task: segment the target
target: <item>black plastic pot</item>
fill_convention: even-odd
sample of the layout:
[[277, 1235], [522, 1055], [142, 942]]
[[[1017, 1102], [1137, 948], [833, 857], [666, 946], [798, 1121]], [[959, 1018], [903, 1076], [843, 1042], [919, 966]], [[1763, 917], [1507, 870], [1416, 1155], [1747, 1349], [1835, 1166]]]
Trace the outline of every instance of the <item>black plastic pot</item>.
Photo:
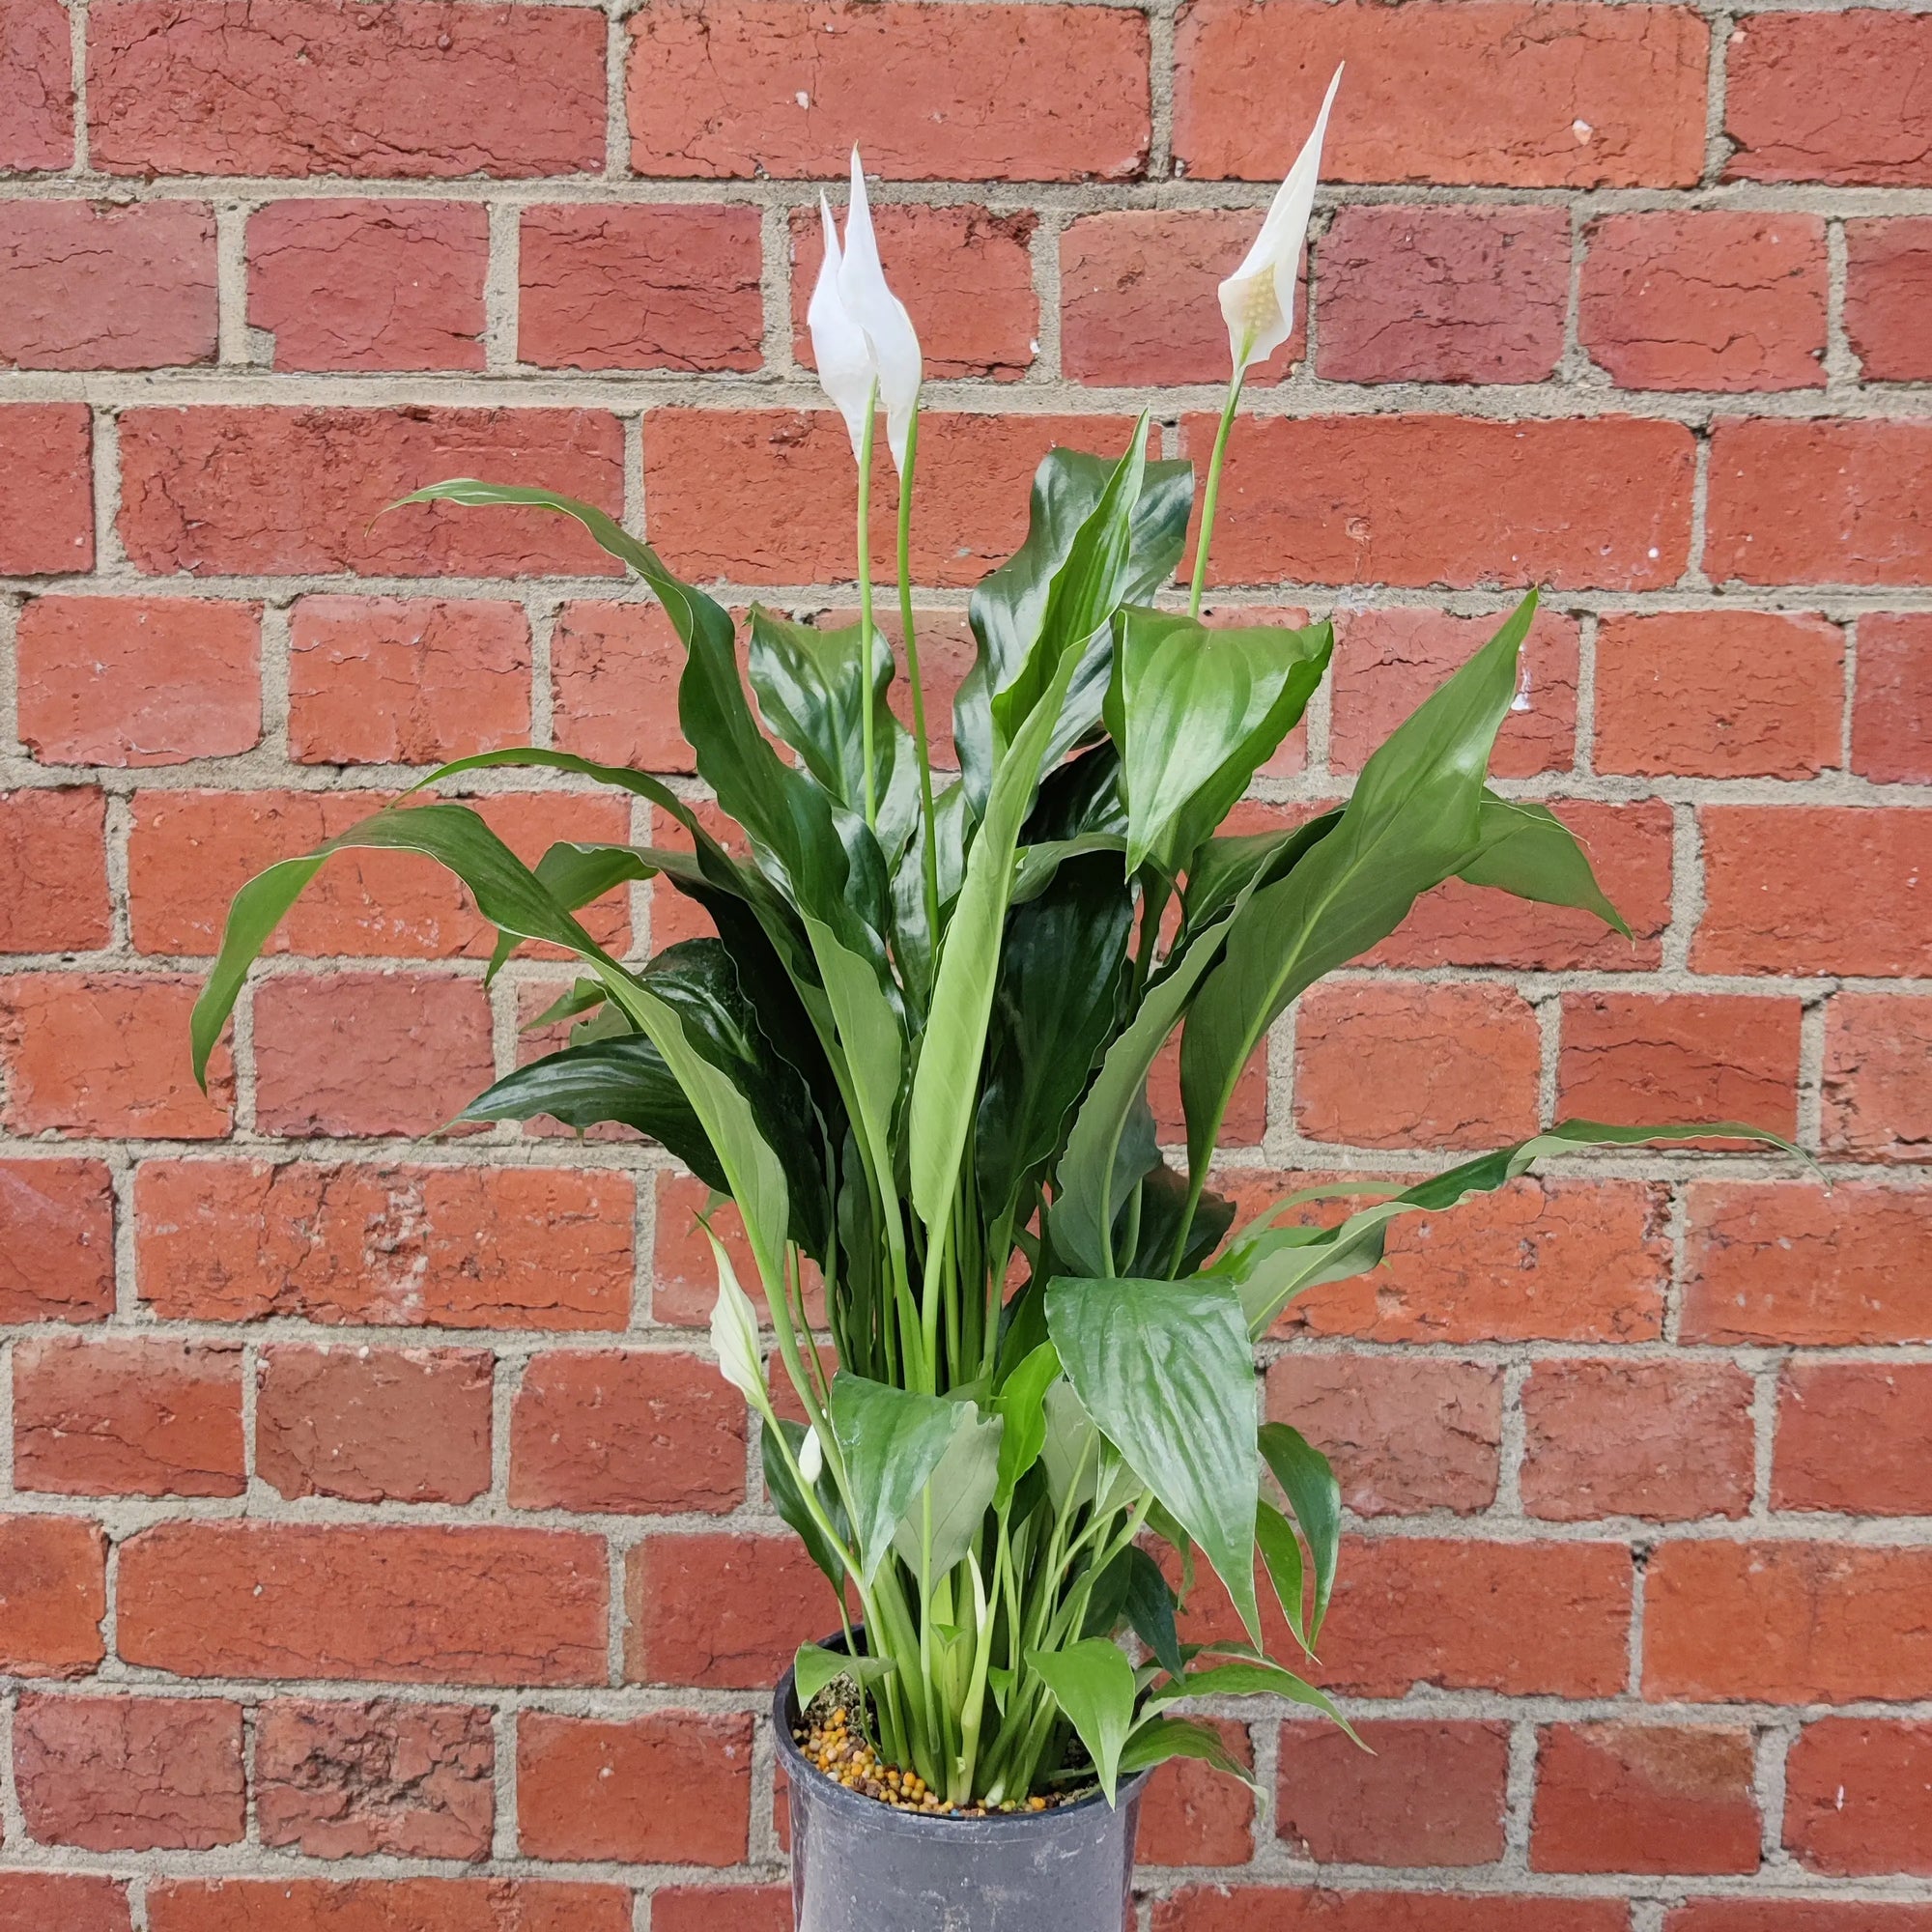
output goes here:
[[789, 1670], [779, 1687], [773, 1706], [778, 1753], [789, 1785], [793, 1902], [797, 1932], [1120, 1932], [1132, 1924], [1130, 1888], [1140, 1802], [1148, 1774], [1121, 1782], [1115, 1807], [1099, 1794], [1062, 1808], [976, 1819], [920, 1816], [845, 1789], [806, 1761], [792, 1736], [800, 1716]]

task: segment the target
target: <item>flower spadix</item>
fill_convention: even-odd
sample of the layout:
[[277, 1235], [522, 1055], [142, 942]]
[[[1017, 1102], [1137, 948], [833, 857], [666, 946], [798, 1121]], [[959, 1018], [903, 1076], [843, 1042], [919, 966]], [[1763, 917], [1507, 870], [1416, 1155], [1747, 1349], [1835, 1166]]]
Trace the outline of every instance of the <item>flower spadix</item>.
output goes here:
[[807, 316], [822, 387], [844, 418], [856, 456], [860, 449], [867, 415], [875, 405], [887, 411], [888, 439], [895, 468], [903, 474], [909, 435], [923, 376], [922, 352], [907, 311], [888, 286], [879, 258], [859, 153], [853, 149], [851, 191], [842, 248], [828, 202], [820, 195], [825, 250]]
[[1219, 302], [1228, 327], [1236, 375], [1271, 355], [1292, 333], [1300, 257], [1312, 213], [1325, 126], [1344, 71], [1338, 65], [1313, 128], [1272, 202], [1259, 235], [1241, 265], [1219, 287]]

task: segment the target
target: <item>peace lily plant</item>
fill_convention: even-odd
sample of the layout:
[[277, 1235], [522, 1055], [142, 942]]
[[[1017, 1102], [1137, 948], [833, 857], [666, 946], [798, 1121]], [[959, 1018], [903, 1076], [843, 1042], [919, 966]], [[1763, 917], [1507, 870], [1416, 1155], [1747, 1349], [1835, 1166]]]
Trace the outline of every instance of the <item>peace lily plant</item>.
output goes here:
[[[859, 622], [823, 630], [753, 607], [744, 684], [732, 617], [600, 510], [540, 489], [448, 480], [405, 500], [543, 506], [579, 522], [662, 601], [686, 647], [678, 712], [701, 776], [751, 855], [733, 859], [683, 794], [646, 774], [529, 747], [455, 760], [421, 785], [512, 765], [571, 773], [647, 800], [685, 832], [691, 849], [561, 842], [526, 867], [466, 804], [404, 800], [242, 890], [192, 1025], [200, 1077], [253, 958], [330, 853], [376, 846], [429, 854], [456, 873], [499, 933], [493, 972], [526, 940], [563, 948], [583, 965], [573, 990], [533, 1024], [575, 1020], [569, 1045], [494, 1084], [462, 1118], [626, 1123], [657, 1139], [739, 1209], [794, 1421], [772, 1393], [757, 1307], [717, 1235], [716, 1358], [759, 1417], [767, 1494], [831, 1583], [845, 1648], [798, 1653], [799, 1705], [842, 1674], [864, 1687], [859, 1718], [880, 1758], [922, 1779], [933, 1804], [999, 1810], [1096, 1781], [1104, 1791], [1177, 1753], [1236, 1771], [1214, 1731], [1174, 1711], [1192, 1696], [1276, 1692], [1344, 1722], [1323, 1692], [1263, 1649], [1263, 1591], [1311, 1655], [1336, 1582], [1340, 1497], [1328, 1462], [1290, 1425], [1260, 1422], [1251, 1349], [1300, 1293], [1376, 1266], [1391, 1222], [1501, 1187], [1542, 1156], [1713, 1131], [1568, 1123], [1396, 1192], [1352, 1181], [1293, 1193], [1243, 1223], [1210, 1184], [1217, 1141], [1240, 1072], [1300, 994], [1392, 933], [1420, 895], [1454, 879], [1592, 914], [1627, 933], [1576, 840], [1545, 807], [1502, 798], [1484, 782], [1536, 601], [1533, 594], [1368, 760], [1348, 802], [1292, 830], [1230, 836], [1222, 822], [1298, 719], [1330, 662], [1331, 625], [1207, 627], [1198, 619], [1219, 473], [1247, 368], [1286, 341], [1332, 88], [1250, 256], [1221, 288], [1234, 369], [1208, 481], [1188, 611], [1161, 602], [1181, 562], [1194, 491], [1190, 466], [1151, 456], [1146, 417], [1116, 457], [1055, 449], [1036, 475], [1027, 540], [972, 596], [976, 660], [954, 706], [958, 777], [937, 783], [925, 729], [908, 554], [922, 372], [917, 334], [882, 273], [857, 155], [842, 242], [830, 210], [810, 319], [820, 379], [849, 428], [857, 460]], [[717, 928], [631, 967], [601, 948], [577, 916], [605, 894], [654, 876], [697, 902]], [[897, 666], [873, 621], [867, 483], [879, 412], [900, 484], [896, 585], [916, 724], [908, 733], [887, 703]], [[1244, 1634], [1211, 1645], [1180, 1642], [1176, 1613], [1200, 1557], [1221, 1581]], [[1150, 1069], [1178, 1030], [1185, 1165], [1163, 1156], [1147, 1098]], [[1303, 1226], [1293, 1211], [1330, 1197], [1377, 1197], [1330, 1226]], [[826, 1333], [807, 1317], [808, 1268], [823, 1277]]]

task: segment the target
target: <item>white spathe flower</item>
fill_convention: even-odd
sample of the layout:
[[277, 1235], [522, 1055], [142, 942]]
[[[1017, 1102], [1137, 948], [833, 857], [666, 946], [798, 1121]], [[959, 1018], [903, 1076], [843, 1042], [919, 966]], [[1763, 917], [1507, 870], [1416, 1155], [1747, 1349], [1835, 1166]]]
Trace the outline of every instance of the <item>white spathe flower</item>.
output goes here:
[[1270, 355], [1292, 333], [1300, 257], [1312, 213], [1325, 126], [1344, 70], [1338, 65], [1314, 128], [1274, 198], [1256, 242], [1235, 273], [1219, 285], [1220, 307], [1228, 326], [1236, 376]]
[[814, 1426], [809, 1426], [799, 1449], [798, 1462], [800, 1474], [807, 1484], [815, 1486], [823, 1469], [823, 1447]]
[[842, 250], [828, 202], [820, 195], [826, 251], [807, 315], [821, 384], [843, 416], [857, 456], [873, 400], [888, 412], [888, 439], [895, 468], [903, 474], [909, 435], [923, 377], [923, 359], [916, 332], [904, 307], [887, 284], [878, 253], [859, 154], [855, 146], [852, 157], [851, 193]]
[[738, 1281], [730, 1257], [707, 1222], [703, 1227], [713, 1252], [720, 1287], [710, 1324], [711, 1341], [723, 1377], [762, 1411], [769, 1408], [769, 1397], [763, 1377], [755, 1309]]

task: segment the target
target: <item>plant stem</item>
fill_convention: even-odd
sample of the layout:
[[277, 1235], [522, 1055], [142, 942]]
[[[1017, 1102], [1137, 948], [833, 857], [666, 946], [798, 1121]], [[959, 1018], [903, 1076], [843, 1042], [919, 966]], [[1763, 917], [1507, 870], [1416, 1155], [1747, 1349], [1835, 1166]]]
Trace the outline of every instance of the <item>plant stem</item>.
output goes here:
[[861, 698], [865, 811], [867, 826], [876, 830], [877, 810], [873, 711], [871, 673], [873, 628], [873, 599], [870, 548], [870, 483], [877, 393], [876, 380], [869, 391], [858, 463], [857, 564], [861, 605]]
[[912, 602], [909, 556], [910, 521], [920, 415], [916, 406], [908, 429], [904, 471], [899, 484], [896, 560], [899, 608], [906, 655], [913, 719], [913, 733], [921, 785], [923, 884], [929, 947], [936, 951], [939, 934], [938, 867], [929, 743]]
[[1203, 515], [1191, 588], [1189, 614], [1198, 618], [1202, 602], [1224, 456], [1244, 379], [1244, 368], [1237, 368], [1232, 380], [1212, 449], [1203, 502]]

